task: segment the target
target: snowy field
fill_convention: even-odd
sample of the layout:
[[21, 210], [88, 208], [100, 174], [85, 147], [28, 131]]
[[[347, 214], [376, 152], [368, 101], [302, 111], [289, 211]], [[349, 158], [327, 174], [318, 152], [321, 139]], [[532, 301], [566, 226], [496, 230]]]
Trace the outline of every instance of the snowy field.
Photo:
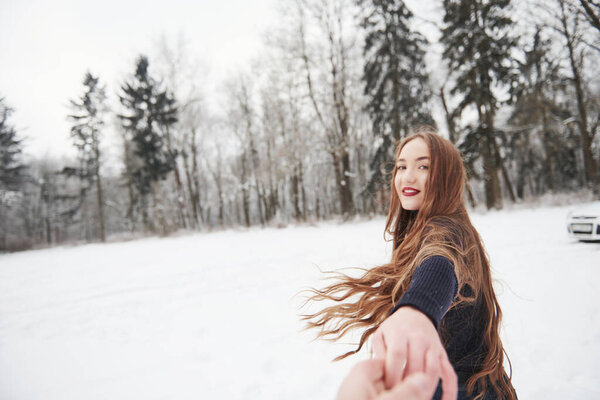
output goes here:
[[[329, 360], [350, 348], [346, 345], [312, 340], [314, 333], [303, 331], [299, 316], [303, 295], [298, 293], [309, 286], [322, 286], [320, 269], [371, 266], [387, 261], [391, 248], [382, 240], [383, 218], [346, 224], [328, 223], [282, 229], [252, 229], [118, 243], [65, 247], [0, 256], [0, 400], [269, 399], [333, 399], [340, 381], [354, 363], [369, 356], [365, 353], [338, 363]], [[512, 210], [471, 216], [490, 254], [500, 300], [504, 312], [503, 339], [513, 364], [514, 380], [520, 399], [600, 399], [600, 244], [576, 242], [566, 237], [565, 220], [569, 207], [549, 207], [532, 210]]]

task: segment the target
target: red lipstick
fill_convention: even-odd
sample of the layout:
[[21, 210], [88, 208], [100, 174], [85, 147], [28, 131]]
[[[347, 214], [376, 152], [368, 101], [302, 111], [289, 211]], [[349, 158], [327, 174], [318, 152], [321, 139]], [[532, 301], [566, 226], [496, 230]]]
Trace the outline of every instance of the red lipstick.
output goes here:
[[411, 187], [403, 187], [402, 190], [402, 195], [407, 196], [414, 196], [420, 193], [420, 191]]

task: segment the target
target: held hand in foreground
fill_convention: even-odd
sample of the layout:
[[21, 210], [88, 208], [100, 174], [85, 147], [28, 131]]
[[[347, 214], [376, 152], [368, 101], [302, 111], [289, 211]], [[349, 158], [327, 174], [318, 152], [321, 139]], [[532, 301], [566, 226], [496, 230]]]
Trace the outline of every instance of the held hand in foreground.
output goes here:
[[438, 382], [439, 376], [438, 363], [428, 364], [426, 368], [426, 373], [420, 373], [412, 374], [389, 390], [384, 390], [384, 360], [380, 359], [370, 359], [357, 364], [343, 382], [338, 393], [337, 400], [430, 400], [432, 397]]
[[[439, 372], [439, 376], [442, 380], [443, 400], [457, 399], [457, 377], [444, 349], [437, 331], [429, 318], [417, 309], [407, 306], [400, 308], [385, 320], [373, 336], [372, 342], [375, 359], [384, 360], [384, 388], [392, 388], [406, 377], [434, 368]], [[435, 363], [435, 367], [430, 366]]]

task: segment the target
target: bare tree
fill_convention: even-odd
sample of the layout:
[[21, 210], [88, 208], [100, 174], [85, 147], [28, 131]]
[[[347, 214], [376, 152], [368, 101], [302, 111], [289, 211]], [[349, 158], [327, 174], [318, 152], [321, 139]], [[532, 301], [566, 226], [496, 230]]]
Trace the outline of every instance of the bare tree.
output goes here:
[[[347, 218], [355, 212], [352, 185], [352, 179], [355, 174], [351, 168], [351, 160], [350, 137], [353, 133], [351, 123], [351, 109], [354, 105], [352, 89], [358, 87], [359, 75], [356, 62], [358, 58], [352, 54], [357, 51], [355, 38], [346, 31], [353, 4], [345, 0], [315, 1], [296, 0], [297, 17], [296, 32], [298, 39], [297, 55], [302, 61], [306, 89], [316, 120], [324, 134], [325, 141], [334, 172], [341, 212]], [[309, 43], [309, 31], [320, 38], [320, 43]]]
[[596, 29], [600, 32], [600, 2], [597, 0], [578, 0], [583, 10], [585, 16], [588, 22]]
[[[192, 227], [198, 227], [202, 220], [198, 181], [198, 162], [195, 158], [199, 152], [199, 142], [206, 116], [204, 98], [200, 86], [201, 82], [197, 74], [202, 68], [201, 63], [193, 57], [189, 48], [190, 42], [180, 33], [174, 40], [169, 40], [168, 36], [162, 35], [157, 42], [156, 47], [157, 53], [156, 60], [159, 75], [167, 84], [178, 100], [180, 117], [176, 124], [165, 133], [166, 145], [173, 161], [173, 172], [171, 181], [175, 187], [177, 211], [177, 216], [180, 227], [187, 228], [189, 224], [187, 215], [192, 213]], [[187, 185], [187, 194], [184, 188], [182, 174], [186, 176]], [[192, 212], [186, 211], [186, 204], [190, 208]]]
[[597, 130], [598, 124], [590, 125], [585, 86], [585, 79], [583, 74], [585, 61], [588, 55], [582, 39], [583, 31], [579, 15], [567, 0], [556, 0], [558, 10], [546, 8], [553, 18], [552, 28], [560, 35], [566, 44], [567, 54], [567, 63], [571, 74], [570, 81], [575, 94], [577, 111], [576, 116], [576, 123], [581, 136], [585, 179], [596, 194], [600, 194], [600, 185], [596, 161], [593, 156], [592, 145]]

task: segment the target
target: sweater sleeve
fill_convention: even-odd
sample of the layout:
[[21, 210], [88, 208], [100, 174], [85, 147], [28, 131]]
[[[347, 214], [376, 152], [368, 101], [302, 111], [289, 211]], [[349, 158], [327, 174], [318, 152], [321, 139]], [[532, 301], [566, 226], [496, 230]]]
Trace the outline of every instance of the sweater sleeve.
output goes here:
[[457, 294], [458, 284], [453, 265], [450, 260], [445, 257], [436, 255], [428, 258], [419, 266], [416, 269], [412, 278], [409, 288], [403, 295], [397, 305], [393, 309], [392, 313], [402, 306], [410, 305], [416, 308], [428, 316], [432, 321], [438, 330], [441, 320], [449, 308]]

